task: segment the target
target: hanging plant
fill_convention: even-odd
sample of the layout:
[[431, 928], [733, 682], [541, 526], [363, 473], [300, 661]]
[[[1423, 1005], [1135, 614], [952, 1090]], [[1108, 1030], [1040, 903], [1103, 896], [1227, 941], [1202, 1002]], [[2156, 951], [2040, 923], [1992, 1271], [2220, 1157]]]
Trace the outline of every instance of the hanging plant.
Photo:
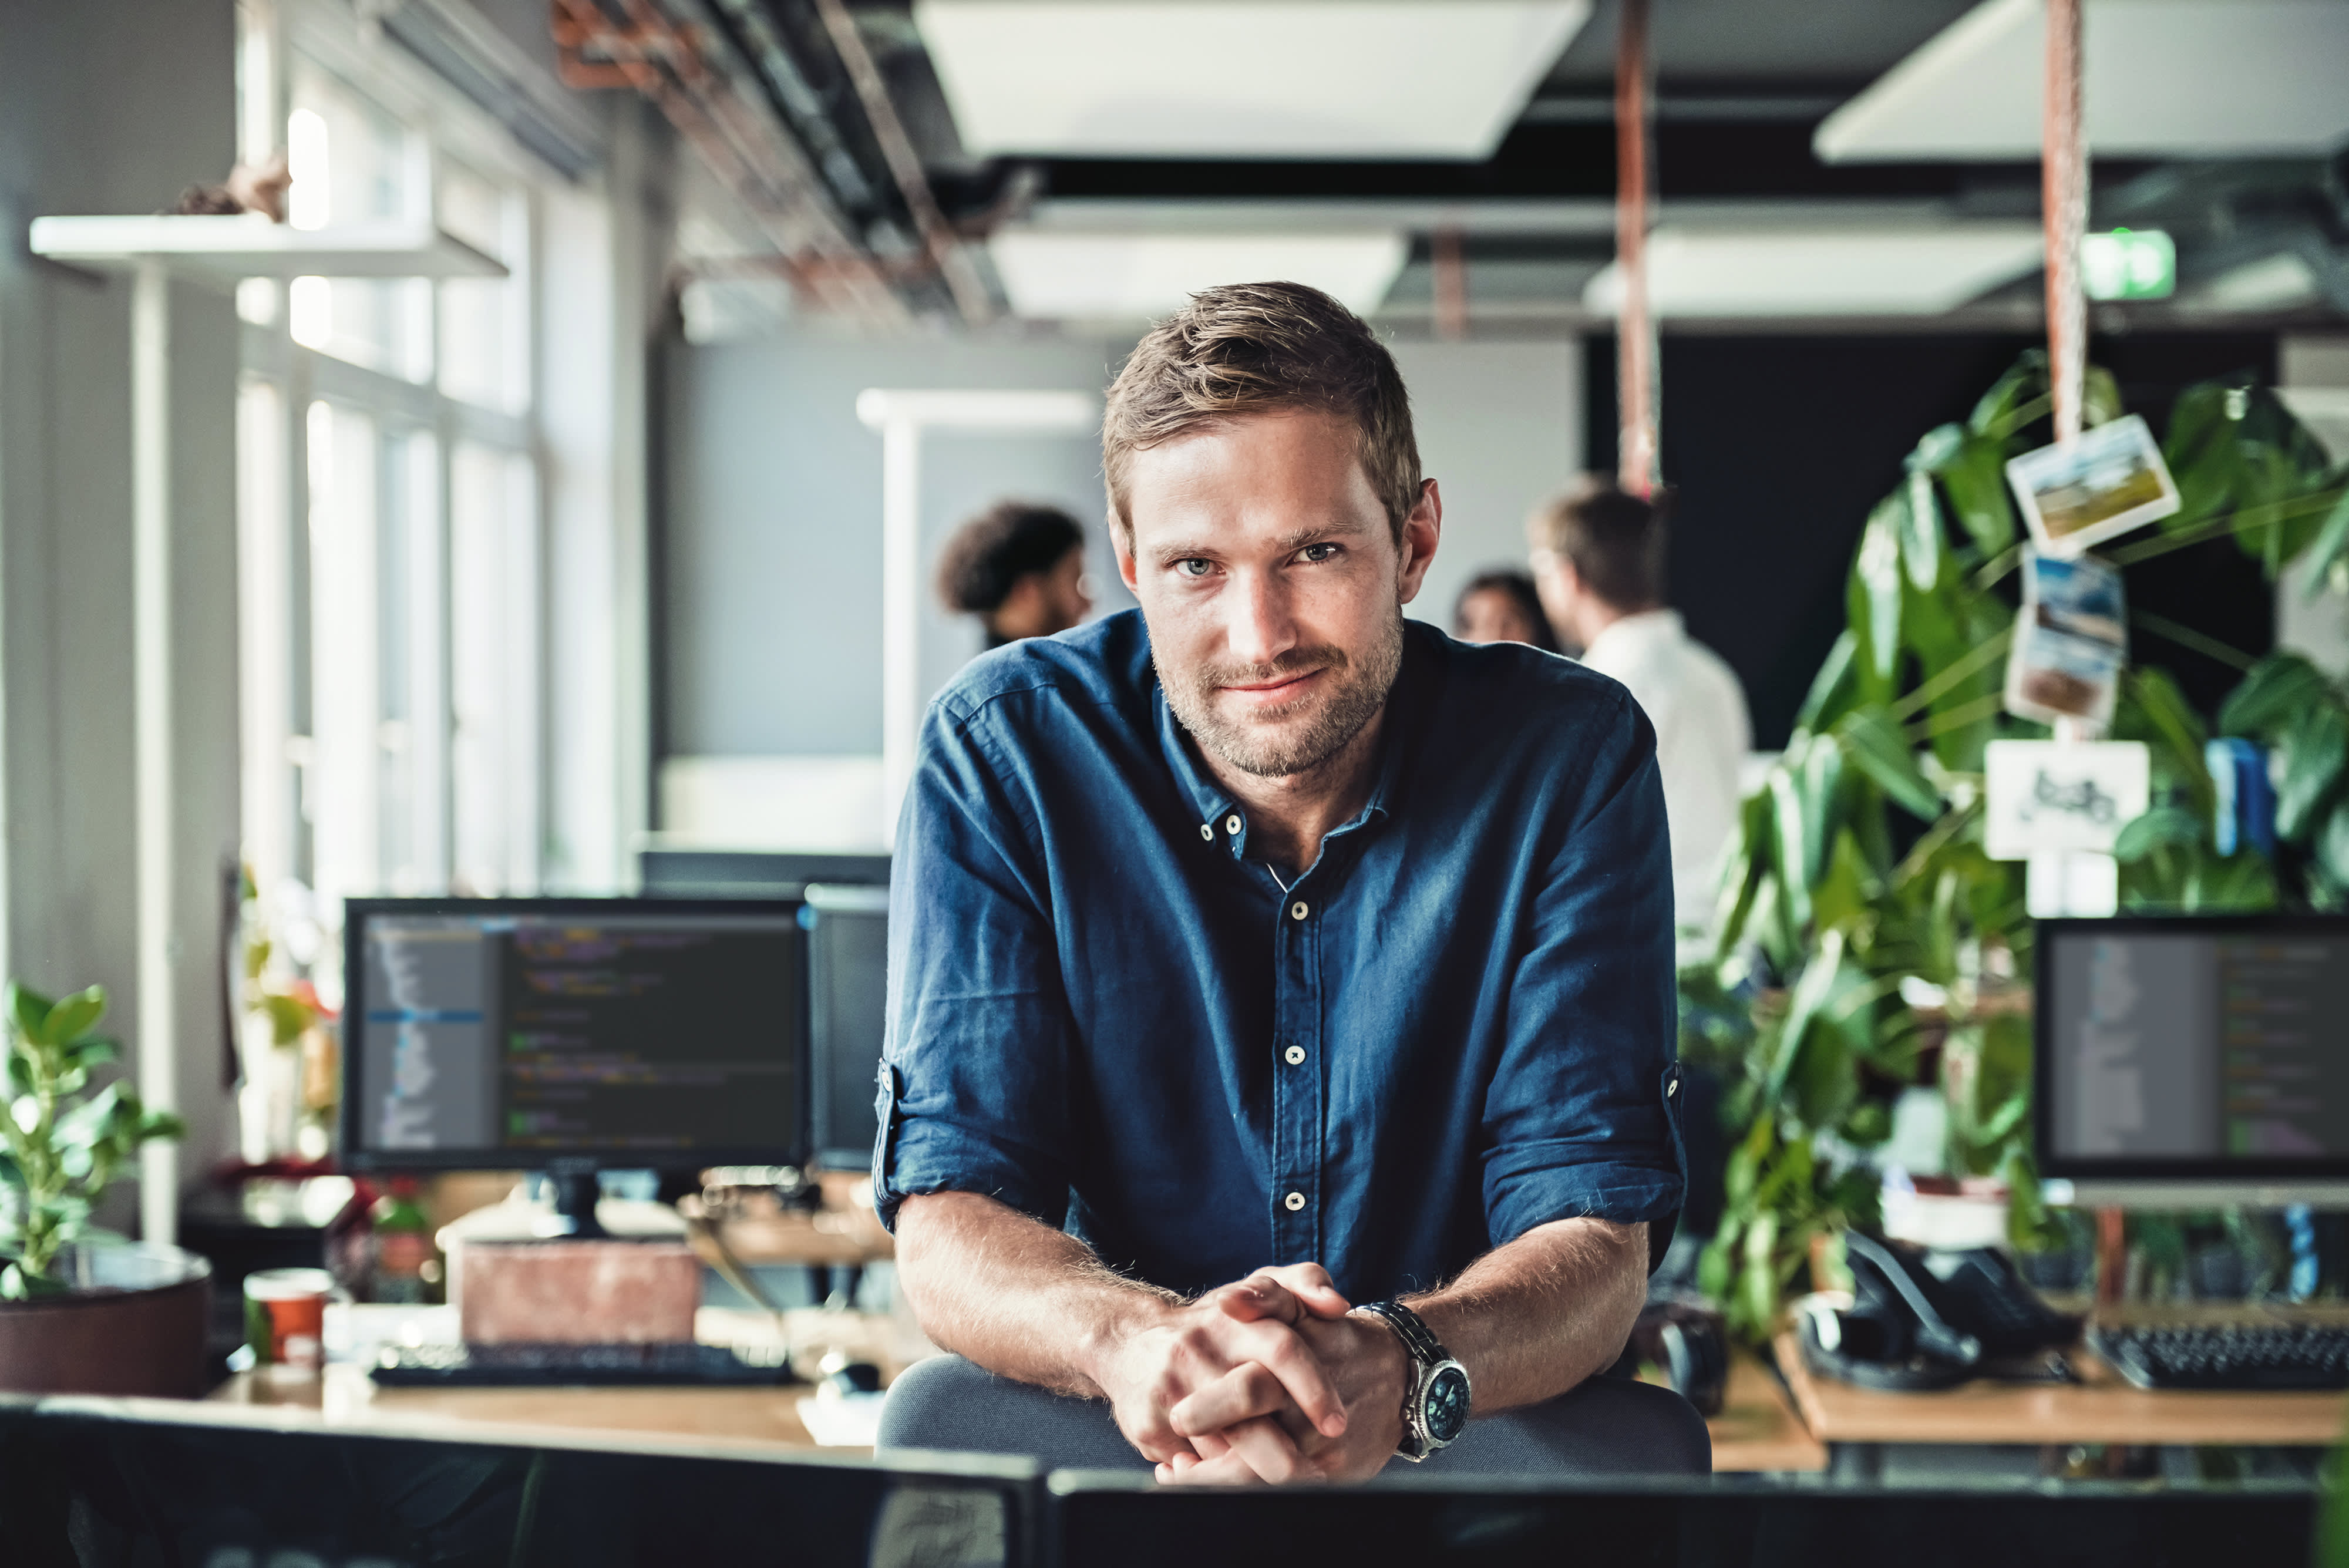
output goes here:
[[[1876, 1223], [1878, 1179], [1870, 1157], [1890, 1133], [1889, 1103], [1911, 1084], [1937, 1084], [1949, 1106], [1949, 1164], [1960, 1173], [2002, 1176], [2015, 1197], [2009, 1230], [2026, 1245], [2047, 1231], [2029, 1152], [2031, 932], [2019, 864], [1991, 860], [1981, 841], [1984, 747], [1995, 738], [2044, 738], [2046, 729], [2005, 712], [2002, 673], [2016, 612], [2010, 582], [2025, 549], [2003, 471], [2009, 458], [2044, 442], [2050, 403], [2044, 352], [2033, 349], [1992, 386], [1965, 421], [1930, 431], [1908, 458], [1904, 480], [1868, 517], [1847, 585], [1847, 626], [1814, 680], [1786, 749], [1744, 806], [1723, 874], [1716, 957], [1682, 975], [1682, 1052], [1723, 1073], [1730, 1145], [1723, 1219], [1702, 1264], [1702, 1282], [1742, 1334], [1764, 1338], [1816, 1255], [1831, 1265], [1844, 1227]], [[2104, 554], [2120, 566], [2230, 533], [2273, 575], [2305, 552], [2321, 573], [2349, 576], [2349, 488], [2313, 440], [2265, 390], [2213, 384], [2189, 389], [2174, 408], [2164, 449], [2184, 504], [2156, 533]], [[2124, 894], [2134, 908], [2265, 908], [2282, 895], [2274, 867], [2249, 849], [2220, 857], [2209, 831], [2214, 790], [2202, 757], [2207, 728], [2163, 671], [2137, 668], [2124, 678], [2112, 732], [2151, 747], [2156, 809], [2123, 834]], [[2292, 826], [2314, 873], [2285, 891], [2315, 903], [2349, 891], [2349, 707], [2336, 689], [2318, 706], [2305, 665], [2268, 660], [2221, 715], [2221, 728], [2286, 746], [2294, 802]], [[2093, 427], [2122, 412], [2112, 377], [2093, 368], [2085, 377], [2085, 421]]]

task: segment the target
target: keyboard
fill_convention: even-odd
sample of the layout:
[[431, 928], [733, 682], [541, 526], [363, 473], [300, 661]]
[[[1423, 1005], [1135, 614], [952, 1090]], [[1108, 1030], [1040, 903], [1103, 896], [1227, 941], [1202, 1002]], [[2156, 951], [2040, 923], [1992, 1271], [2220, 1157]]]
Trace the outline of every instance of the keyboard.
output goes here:
[[416, 1387], [612, 1386], [773, 1386], [792, 1380], [788, 1356], [781, 1346], [733, 1347], [697, 1344], [539, 1344], [385, 1345], [367, 1375], [378, 1386]]
[[2349, 1388], [2349, 1324], [2237, 1324], [2093, 1326], [2086, 1335], [2090, 1347], [2131, 1384], [2146, 1388], [2235, 1390], [2310, 1389], [2333, 1390]]

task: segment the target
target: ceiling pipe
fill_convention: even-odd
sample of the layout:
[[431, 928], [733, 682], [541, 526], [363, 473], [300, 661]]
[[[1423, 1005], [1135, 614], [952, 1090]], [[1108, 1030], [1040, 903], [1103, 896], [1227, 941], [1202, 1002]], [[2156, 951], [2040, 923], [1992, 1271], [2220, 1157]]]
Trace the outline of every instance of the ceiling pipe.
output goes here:
[[905, 130], [885, 82], [854, 21], [841, 0], [814, 0], [815, 7], [843, 65], [933, 265], [936, 267], [965, 321], [971, 326], [984, 325], [995, 315], [991, 293], [937, 204], [919, 157]]
[[874, 325], [902, 326], [911, 319], [904, 302], [819, 190], [811, 170], [781, 128], [744, 99], [691, 35], [647, 0], [622, 0], [627, 19], [617, 20], [595, 0], [550, 0], [551, 31], [558, 51], [558, 76], [564, 85], [584, 89], [630, 88], [653, 103], [796, 265], [791, 275], [808, 303]]

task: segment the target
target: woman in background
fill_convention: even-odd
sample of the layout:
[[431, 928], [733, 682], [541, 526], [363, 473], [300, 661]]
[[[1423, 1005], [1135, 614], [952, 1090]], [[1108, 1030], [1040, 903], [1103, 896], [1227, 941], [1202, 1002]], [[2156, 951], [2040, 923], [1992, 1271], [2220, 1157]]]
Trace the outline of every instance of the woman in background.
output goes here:
[[1535, 580], [1526, 573], [1496, 569], [1478, 576], [1464, 588], [1454, 607], [1454, 635], [1461, 640], [1476, 643], [1516, 641], [1557, 654], [1561, 649], [1541, 605]]

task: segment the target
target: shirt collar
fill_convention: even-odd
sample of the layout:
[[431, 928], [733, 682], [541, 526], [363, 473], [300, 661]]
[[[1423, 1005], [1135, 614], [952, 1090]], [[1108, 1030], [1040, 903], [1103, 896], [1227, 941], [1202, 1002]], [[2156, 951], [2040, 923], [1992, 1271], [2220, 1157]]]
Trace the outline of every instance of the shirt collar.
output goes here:
[[1666, 607], [1623, 615], [1603, 628], [1583, 651], [1584, 661], [1614, 650], [1678, 639], [1684, 634], [1684, 624], [1680, 612]]
[[[1408, 764], [1434, 705], [1441, 653], [1415, 623], [1404, 622], [1402, 664], [1385, 704], [1374, 784], [1363, 811], [1329, 835], [1334, 836], [1385, 818], [1398, 809], [1404, 793]], [[1245, 858], [1249, 827], [1246, 812], [1199, 757], [1197, 744], [1171, 708], [1162, 679], [1153, 680], [1153, 704], [1160, 745], [1184, 799], [1195, 813], [1191, 831], [1210, 841], [1221, 842], [1235, 859]]]

